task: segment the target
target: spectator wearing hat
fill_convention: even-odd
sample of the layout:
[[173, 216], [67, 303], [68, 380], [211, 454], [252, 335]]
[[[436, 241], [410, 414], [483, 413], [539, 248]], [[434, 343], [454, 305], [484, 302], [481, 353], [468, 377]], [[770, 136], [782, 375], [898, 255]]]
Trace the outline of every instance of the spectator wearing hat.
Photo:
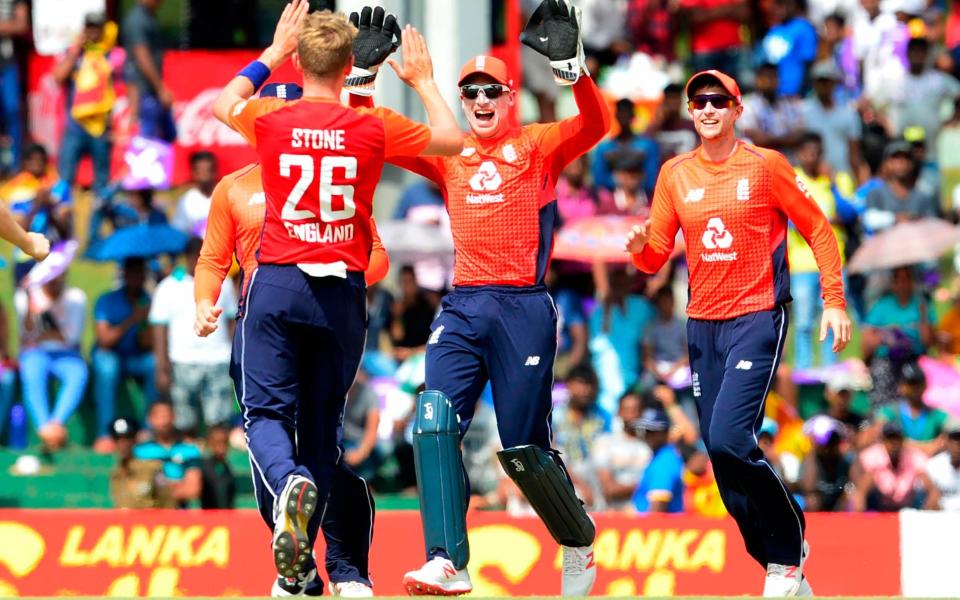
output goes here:
[[824, 155], [824, 160], [835, 178], [853, 177], [855, 182], [863, 183], [870, 177], [862, 160], [860, 142], [862, 131], [860, 116], [852, 105], [846, 102], [838, 103], [836, 99], [837, 86], [843, 81], [843, 74], [832, 57], [813, 64], [810, 74], [814, 93], [803, 101], [802, 112], [806, 129], [817, 133], [821, 136]]
[[935, 160], [929, 160], [934, 148], [928, 148], [927, 136], [923, 127], [918, 125], [912, 125], [905, 128], [903, 136], [905, 141], [911, 144], [912, 150], [912, 156], [915, 167], [916, 186], [919, 191], [933, 197], [939, 201], [941, 194], [940, 188], [941, 184], [940, 172]]
[[852, 490], [851, 473], [855, 460], [855, 455], [850, 452], [846, 442], [846, 425], [832, 417], [821, 415], [813, 418], [804, 425], [804, 430], [814, 443], [813, 451], [808, 453], [803, 462], [800, 475], [799, 487], [805, 501], [805, 510], [812, 512], [823, 512], [846, 511], [848, 503], [848, 495]]
[[857, 388], [857, 383], [852, 375], [844, 373], [839, 373], [827, 379], [824, 396], [827, 404], [827, 408], [824, 414], [819, 416], [826, 416], [840, 423], [843, 427], [843, 437], [852, 443], [854, 448], [859, 450], [872, 441], [869, 429], [870, 425], [869, 418], [851, 409], [851, 404], [854, 392]]
[[631, 505], [631, 499], [652, 456], [651, 450], [643, 438], [644, 433], [640, 423], [643, 403], [640, 395], [631, 391], [626, 393], [620, 398], [617, 416], [612, 432], [600, 435], [594, 442], [591, 460], [608, 510], [623, 510]]
[[114, 444], [117, 463], [110, 475], [110, 495], [113, 505], [117, 508], [139, 509], [150, 508], [175, 508], [176, 504], [163, 475], [163, 461], [157, 460], [135, 458], [133, 453], [135, 441], [139, 431], [139, 424], [133, 419], [121, 417], [113, 420], [109, 426], [110, 436]]
[[[634, 132], [633, 125], [635, 114], [635, 106], [631, 100], [624, 98], [616, 103], [615, 114], [617, 133], [615, 137], [601, 141], [593, 151], [591, 172], [594, 185], [611, 192], [617, 188], [617, 183], [614, 177], [614, 163], [617, 156], [629, 156], [643, 164], [639, 169], [642, 179], [640, 188], [648, 196], [652, 195], [661, 162], [657, 142], [647, 135]], [[635, 166], [630, 169], [638, 170]]]
[[163, 485], [168, 486], [177, 506], [185, 507], [189, 502], [199, 500], [202, 488], [201, 451], [197, 446], [184, 440], [181, 434], [174, 426], [174, 409], [172, 404], [165, 400], [158, 400], [150, 406], [147, 416], [147, 423], [150, 428], [149, 438], [133, 447], [133, 457], [140, 460], [161, 461], [161, 481]]
[[677, 448], [669, 442], [670, 419], [662, 408], [651, 407], [644, 410], [637, 425], [644, 431], [644, 440], [652, 452], [652, 459], [645, 470], [632, 498], [634, 508], [640, 513], [678, 513], [684, 511], [683, 500], [684, 489], [683, 478], [684, 462]]
[[911, 444], [922, 450], [929, 457], [943, 450], [945, 440], [944, 429], [949, 417], [944, 411], [926, 406], [923, 400], [923, 395], [926, 389], [926, 377], [918, 362], [911, 361], [902, 365], [898, 386], [898, 398], [896, 402], [882, 407], [877, 411], [876, 418], [879, 426], [884, 423], [894, 423], [898, 425]]
[[889, 291], [875, 301], [869, 308], [866, 314], [861, 342], [862, 354], [870, 369], [873, 387], [870, 393], [871, 403], [877, 407], [896, 401], [897, 386], [900, 375], [900, 366], [907, 361], [923, 354], [933, 341], [933, 326], [935, 319], [933, 308], [922, 294], [917, 291], [914, 272], [910, 266], [893, 269]]
[[855, 486], [850, 496], [852, 509], [858, 512], [867, 511], [893, 512], [908, 508], [936, 508], [939, 503], [939, 491], [933, 484], [925, 470], [928, 459], [922, 450], [904, 442], [904, 433], [898, 422], [885, 422], [882, 427], [881, 441], [875, 443], [861, 453], [854, 481]]
[[939, 205], [937, 199], [917, 188], [916, 179], [916, 164], [913, 158], [913, 148], [907, 140], [899, 139], [888, 143], [883, 152], [882, 184], [873, 188], [866, 198], [866, 211], [863, 216], [863, 223], [867, 230], [874, 232], [881, 231], [899, 223], [929, 217], [936, 217], [939, 212]]
[[768, 62], [759, 66], [756, 72], [755, 91], [743, 97], [743, 113], [737, 124], [744, 137], [756, 145], [774, 149], [791, 156], [799, 143], [805, 130], [802, 111], [802, 104], [798, 99], [784, 95], [780, 90], [780, 76], [776, 65]]
[[663, 91], [663, 97], [646, 132], [650, 136], [654, 138], [659, 148], [660, 158], [662, 164], [676, 156], [694, 150], [700, 142], [693, 121], [688, 117], [686, 107], [684, 103], [684, 94], [683, 85], [672, 83], [666, 86]]
[[946, 444], [944, 450], [930, 459], [927, 465], [927, 473], [940, 494], [940, 506], [943, 510], [954, 511], [960, 511], [960, 422], [952, 421], [946, 427]]
[[155, 399], [155, 363], [151, 333], [147, 319], [150, 310], [151, 298], [145, 287], [147, 271], [146, 262], [140, 258], [130, 258], [124, 262], [122, 272], [122, 287], [99, 296], [94, 307], [95, 343], [91, 359], [94, 377], [94, 399], [97, 409], [97, 441], [94, 448], [102, 452], [109, 452], [111, 446], [108, 428], [113, 421], [116, 408], [116, 397], [118, 386], [123, 379], [132, 378], [142, 385], [142, 391], [148, 403]]

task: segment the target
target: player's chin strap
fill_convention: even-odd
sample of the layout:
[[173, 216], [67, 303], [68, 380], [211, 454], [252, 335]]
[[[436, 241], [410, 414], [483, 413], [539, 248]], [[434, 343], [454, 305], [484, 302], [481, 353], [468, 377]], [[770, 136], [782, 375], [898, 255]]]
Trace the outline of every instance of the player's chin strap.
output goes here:
[[375, 90], [375, 82], [380, 65], [376, 65], [368, 69], [354, 66], [345, 80], [344, 87], [349, 93], [361, 96], [372, 96]]
[[[551, 60], [550, 65], [554, 78], [556, 84], [562, 86], [569, 86], [575, 84], [579, 79], [581, 75], [590, 75], [589, 71], [586, 65], [585, 55], [582, 40], [578, 35], [576, 55], [566, 60]], [[573, 9], [577, 23], [582, 23], [581, 10], [578, 6]]]

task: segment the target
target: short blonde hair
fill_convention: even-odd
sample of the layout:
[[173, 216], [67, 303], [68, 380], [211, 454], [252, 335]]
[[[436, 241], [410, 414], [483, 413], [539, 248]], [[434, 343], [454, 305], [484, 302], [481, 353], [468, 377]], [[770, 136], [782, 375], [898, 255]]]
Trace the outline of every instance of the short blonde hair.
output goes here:
[[342, 13], [334, 13], [328, 10], [310, 13], [305, 19], [298, 37], [297, 52], [304, 72], [318, 78], [324, 78], [346, 68], [352, 54], [352, 45], [358, 31]]

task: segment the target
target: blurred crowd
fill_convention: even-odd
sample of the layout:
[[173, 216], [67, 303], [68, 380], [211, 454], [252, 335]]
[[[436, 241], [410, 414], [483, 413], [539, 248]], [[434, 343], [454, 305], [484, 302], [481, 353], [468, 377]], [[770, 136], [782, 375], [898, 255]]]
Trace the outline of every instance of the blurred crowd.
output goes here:
[[[73, 446], [67, 425], [78, 409], [94, 413], [94, 450], [118, 455], [110, 492], [119, 506], [231, 506], [236, 491], [227, 450], [245, 446], [229, 370], [237, 285], [223, 287], [221, 326], [209, 339], [194, 336], [192, 280], [213, 188], [221, 174], [214, 155], [200, 151], [190, 157], [192, 183], [179, 194], [159, 194], [149, 186], [123, 186], [109, 159], [119, 134], [111, 117], [117, 100], [113, 84], [123, 78], [132, 110], [128, 130], [159, 140], [175, 140], [171, 94], [162, 81], [163, 46], [154, 12], [162, 0], [137, 0], [117, 24], [102, 15], [87, 16], [82, 35], [53, 68], [53, 76], [67, 91], [69, 114], [55, 162], [44, 148], [25, 139], [16, 53], [26, 51], [29, 34], [26, 1], [0, 0], [0, 120], [3, 124], [0, 194], [25, 226], [56, 241], [85, 240], [75, 257], [114, 261], [118, 265], [115, 289], [89, 299], [65, 257], [63, 270], [42, 280], [26, 256], [12, 256], [14, 324], [0, 311], [0, 440], [22, 440], [23, 413], [48, 454]], [[874, 235], [928, 216], [957, 222], [956, 192], [960, 178], [960, 15], [935, 0], [580, 0], [589, 68], [601, 84], [617, 116], [613, 135], [565, 169], [556, 189], [562, 229], [597, 216], [645, 218], [661, 164], [698, 145], [681, 84], [690, 72], [715, 67], [736, 76], [745, 92], [740, 137], [782, 151], [794, 164], [798, 179], [830, 219], [845, 259]], [[884, 271], [847, 274], [849, 309], [856, 321], [860, 344], [842, 360], [817, 341], [821, 291], [812, 252], [792, 229], [788, 241], [792, 296], [791, 341], [757, 426], [760, 450], [807, 510], [960, 509], [960, 422], [926, 403], [930, 364], [956, 372], [960, 345], [960, 306], [955, 265], [935, 260]], [[554, 261], [548, 281], [560, 317], [553, 432], [579, 493], [591, 509], [725, 514], [700, 436], [685, 338], [686, 269], [681, 246], [666, 268], [649, 278], [625, 266], [590, 259]], [[415, 395], [423, 386], [423, 355], [441, 299], [450, 286], [452, 254], [434, 250], [394, 256], [390, 280], [368, 289], [369, 326], [365, 358], [344, 415], [344, 459], [380, 492], [409, 492], [415, 484], [410, 425]], [[496, 463], [498, 444], [489, 388], [463, 442], [475, 507], [530, 510]], [[133, 224], [167, 228], [183, 235], [182, 250], [145, 258], [104, 253], [103, 243]], [[445, 231], [447, 219], [439, 189], [417, 180], [398, 197], [391, 223]], [[523, 50], [524, 83], [536, 120], [556, 119], [564, 103], [543, 62]], [[76, 166], [87, 155], [94, 162], [90, 209], [78, 224]], [[129, 415], [119, 408], [130, 393], [143, 399]]]

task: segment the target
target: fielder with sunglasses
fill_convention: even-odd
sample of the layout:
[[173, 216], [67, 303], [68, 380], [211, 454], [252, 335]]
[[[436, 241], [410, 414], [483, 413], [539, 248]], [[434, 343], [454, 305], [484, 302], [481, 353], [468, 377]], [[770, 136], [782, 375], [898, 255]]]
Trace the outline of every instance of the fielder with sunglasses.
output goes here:
[[433, 180], [442, 189], [450, 219], [456, 254], [454, 290], [445, 297], [426, 349], [426, 390], [418, 398], [414, 429], [414, 447], [427, 559], [424, 567], [406, 574], [403, 582], [409, 594], [458, 595], [473, 590], [467, 571], [466, 507], [469, 494], [458, 441], [470, 424], [478, 398], [487, 381], [491, 381], [502, 450], [499, 459], [563, 549], [562, 594], [582, 596], [590, 593], [596, 573], [593, 557], [594, 526], [575, 493], [558, 453], [551, 447], [551, 395], [557, 340], [557, 312], [544, 284], [558, 216], [554, 190], [562, 168], [597, 144], [609, 129], [610, 115], [596, 85], [585, 72], [578, 13], [560, 0], [544, 0], [528, 24], [520, 40], [548, 57], [557, 85], [572, 85], [580, 115], [560, 122], [519, 127], [510, 122], [518, 87], [503, 61], [490, 56], [478, 56], [464, 64], [459, 77], [461, 105], [471, 130], [458, 157], [391, 161]]
[[702, 437], [707, 447], [724, 504], [738, 524], [749, 553], [767, 570], [763, 596], [809, 596], [813, 593], [802, 571], [809, 550], [804, 538], [805, 524], [802, 511], [759, 449], [756, 434], [764, 416], [764, 403], [780, 359], [787, 330], [786, 303], [791, 300], [786, 248], [787, 219], [791, 221], [812, 248], [821, 273], [824, 307], [820, 331], [821, 342], [832, 331], [834, 353], [842, 350], [851, 338], [851, 323], [846, 313], [838, 246], [828, 220], [803, 188], [784, 155], [737, 140], [733, 126], [743, 111], [739, 86], [730, 76], [714, 70], [697, 73], [687, 83], [688, 108], [702, 143], [699, 149], [673, 158], [662, 167], [654, 194], [651, 219], [630, 231], [626, 246], [639, 270], [655, 274], [670, 256], [678, 229], [683, 231], [689, 268], [688, 349]]

